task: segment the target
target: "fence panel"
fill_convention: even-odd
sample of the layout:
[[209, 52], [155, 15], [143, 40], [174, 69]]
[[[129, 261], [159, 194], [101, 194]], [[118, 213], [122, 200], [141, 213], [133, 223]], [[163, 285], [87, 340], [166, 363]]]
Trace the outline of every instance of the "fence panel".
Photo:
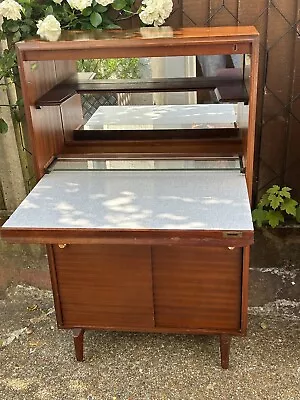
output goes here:
[[259, 197], [273, 183], [290, 185], [294, 190], [293, 195], [300, 200], [300, 19], [300, 0], [211, 0], [183, 0], [183, 22], [185, 26], [254, 25], [260, 33], [261, 42], [260, 55], [256, 146], [255, 167], [255, 194]]

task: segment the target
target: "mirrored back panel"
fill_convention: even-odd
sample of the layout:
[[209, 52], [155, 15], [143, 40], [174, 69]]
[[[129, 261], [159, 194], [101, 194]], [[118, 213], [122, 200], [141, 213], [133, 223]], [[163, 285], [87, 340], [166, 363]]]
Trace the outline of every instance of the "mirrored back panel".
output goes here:
[[158, 140], [238, 137], [240, 124], [243, 118], [243, 129], [248, 125], [248, 94], [246, 84], [250, 61], [250, 56], [243, 54], [207, 56], [194, 55], [185, 56], [81, 60], [77, 62], [78, 74], [67, 80], [81, 96], [84, 124], [74, 131], [72, 140]]

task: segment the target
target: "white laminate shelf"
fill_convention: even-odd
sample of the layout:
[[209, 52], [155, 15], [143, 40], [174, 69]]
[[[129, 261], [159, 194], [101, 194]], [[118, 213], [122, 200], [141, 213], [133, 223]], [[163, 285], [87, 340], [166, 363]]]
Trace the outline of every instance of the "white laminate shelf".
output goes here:
[[232, 104], [193, 104], [189, 105], [164, 105], [154, 106], [150, 105], [138, 106], [100, 106], [84, 126], [84, 130], [103, 130], [124, 129], [128, 130], [155, 129], [198, 129], [221, 128], [234, 128], [237, 120], [236, 106]]
[[44, 176], [5, 224], [2, 228], [25, 228], [40, 229], [67, 228], [109, 230], [129, 230], [133, 229], [158, 230], [224, 230], [253, 231], [245, 178], [239, 171], [197, 171], [191, 170], [183, 171], [120, 171], [116, 170], [92, 171], [85, 171], [54, 171]]

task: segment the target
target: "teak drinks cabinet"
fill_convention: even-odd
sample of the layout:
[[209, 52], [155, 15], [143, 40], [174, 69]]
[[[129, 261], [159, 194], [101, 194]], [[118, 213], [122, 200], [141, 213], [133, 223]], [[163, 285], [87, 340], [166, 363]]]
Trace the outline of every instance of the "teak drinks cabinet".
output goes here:
[[[83, 330], [94, 329], [165, 333], [212, 334], [220, 336], [221, 366], [228, 369], [230, 339], [232, 335], [242, 335], [246, 333], [249, 256], [249, 247], [253, 241], [250, 207], [252, 187], [258, 55], [258, 32], [252, 27], [186, 28], [175, 31], [164, 28], [142, 28], [138, 31], [78, 32], [64, 32], [57, 43], [33, 40], [16, 44], [26, 114], [38, 184], [2, 228], [1, 234], [7, 241], [46, 244], [50, 268], [58, 328], [73, 329], [76, 359], [83, 360]], [[76, 60], [108, 58], [155, 58], [176, 60], [175, 56], [196, 61], [202, 56], [233, 55], [241, 61], [238, 68], [230, 68], [214, 76], [153, 77], [130, 80], [95, 80], [76, 73]], [[184, 104], [169, 104], [122, 105], [100, 108], [84, 127], [80, 93], [187, 93], [186, 100], [193, 93], [193, 100]], [[222, 97], [217, 105], [199, 100], [206, 89]]]

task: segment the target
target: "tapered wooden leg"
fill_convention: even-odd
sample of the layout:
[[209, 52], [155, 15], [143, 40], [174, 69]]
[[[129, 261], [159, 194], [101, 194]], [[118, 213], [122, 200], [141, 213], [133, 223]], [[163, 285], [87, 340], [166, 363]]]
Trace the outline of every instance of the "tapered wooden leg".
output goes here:
[[229, 367], [229, 359], [230, 349], [231, 337], [232, 336], [223, 334], [221, 335], [220, 336], [220, 345], [221, 361], [221, 365], [223, 369], [228, 369]]
[[84, 329], [73, 329], [73, 337], [75, 349], [75, 353], [77, 361], [83, 361], [83, 343], [84, 333]]

